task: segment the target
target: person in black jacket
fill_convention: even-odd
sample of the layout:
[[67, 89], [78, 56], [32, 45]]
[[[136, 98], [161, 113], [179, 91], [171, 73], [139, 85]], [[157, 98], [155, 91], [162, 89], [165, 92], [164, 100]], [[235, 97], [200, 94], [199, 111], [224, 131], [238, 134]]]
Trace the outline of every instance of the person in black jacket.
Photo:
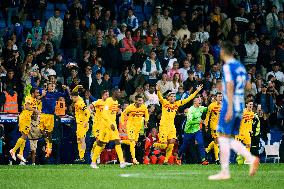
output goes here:
[[117, 39], [114, 37], [112, 37], [110, 41], [110, 44], [108, 44], [106, 49], [105, 56], [105, 67], [109, 72], [112, 76], [119, 76], [121, 72], [122, 64], [122, 56], [119, 47], [117, 43]]
[[105, 81], [104, 81], [102, 77], [102, 73], [99, 69], [96, 73], [95, 80], [93, 81], [92, 82], [90, 89], [90, 91], [93, 97], [97, 99], [99, 99], [101, 97], [101, 93], [102, 91], [107, 89], [107, 85]]

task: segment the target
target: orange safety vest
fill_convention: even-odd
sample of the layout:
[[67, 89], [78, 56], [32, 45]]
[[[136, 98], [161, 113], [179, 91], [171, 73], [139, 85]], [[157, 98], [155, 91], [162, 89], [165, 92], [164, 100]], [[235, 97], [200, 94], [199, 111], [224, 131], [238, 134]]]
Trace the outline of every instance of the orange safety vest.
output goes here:
[[5, 95], [6, 101], [3, 107], [3, 112], [8, 113], [18, 113], [17, 93], [15, 92], [13, 96], [9, 95], [5, 90], [4, 93]]
[[56, 115], [58, 116], [62, 116], [66, 115], [66, 110], [65, 101], [56, 101], [55, 112]]

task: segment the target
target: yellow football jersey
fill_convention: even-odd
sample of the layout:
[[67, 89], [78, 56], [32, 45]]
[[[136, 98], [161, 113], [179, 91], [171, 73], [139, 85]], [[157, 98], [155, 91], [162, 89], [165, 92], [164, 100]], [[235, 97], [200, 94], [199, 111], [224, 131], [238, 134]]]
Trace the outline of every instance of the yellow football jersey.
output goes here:
[[248, 136], [251, 131], [252, 131], [252, 127], [254, 115], [254, 112], [252, 111], [248, 111], [246, 108], [243, 113], [243, 115], [240, 128], [240, 135], [247, 136]]
[[107, 126], [110, 126], [112, 124], [116, 125], [116, 116], [119, 109], [118, 106], [119, 105], [117, 100], [115, 100], [111, 97], [110, 97], [106, 99], [104, 108], [102, 112], [102, 116], [103, 120], [105, 120], [107, 124]]
[[27, 104], [29, 103], [30, 104], [30, 108], [37, 109], [37, 110], [41, 110], [41, 101], [37, 99], [32, 97], [33, 96], [27, 96], [25, 99], [24, 109], [26, 105]]
[[94, 105], [95, 111], [95, 119], [93, 120], [99, 120], [102, 116], [103, 108], [104, 110], [105, 101], [101, 100], [103, 99], [98, 99], [97, 101], [92, 103], [93, 107]]
[[144, 116], [146, 122], [147, 121], [149, 120], [149, 115], [148, 110], [146, 106], [147, 105], [142, 104], [141, 107], [137, 108], [134, 103], [132, 104], [130, 104], [123, 112], [121, 118], [121, 120], [125, 120], [125, 117], [127, 117], [128, 122], [139, 122], [141, 123], [143, 119]]
[[75, 109], [75, 114], [76, 122], [88, 122], [88, 121], [90, 117], [90, 112], [86, 106], [82, 98], [80, 96], [79, 99], [74, 105]]
[[160, 122], [160, 126], [174, 126], [174, 119], [176, 115], [176, 113], [179, 107], [187, 103], [191, 100], [197, 95], [198, 91], [196, 91], [187, 98], [183, 100], [176, 101], [173, 103], [171, 103], [167, 100], [163, 98], [160, 91], [158, 91], [157, 94], [160, 102], [162, 106], [162, 114]]
[[214, 102], [210, 104], [208, 108], [208, 113], [207, 111], [205, 122], [207, 126], [209, 125], [211, 129], [212, 130], [216, 130], [217, 128], [220, 112], [221, 108], [221, 104], [216, 103], [218, 102]]

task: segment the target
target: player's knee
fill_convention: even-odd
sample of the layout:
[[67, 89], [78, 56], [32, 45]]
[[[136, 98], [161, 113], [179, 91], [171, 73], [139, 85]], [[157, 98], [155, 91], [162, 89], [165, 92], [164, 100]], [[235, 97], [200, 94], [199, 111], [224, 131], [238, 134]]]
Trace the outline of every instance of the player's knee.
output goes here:
[[25, 140], [27, 139], [27, 135], [23, 133], [22, 134], [21, 138]]
[[121, 144], [119, 139], [115, 139], [117, 140], [114, 140], [115, 145], [120, 145]]
[[170, 144], [174, 144], [175, 143], [175, 139], [170, 139], [168, 143]]

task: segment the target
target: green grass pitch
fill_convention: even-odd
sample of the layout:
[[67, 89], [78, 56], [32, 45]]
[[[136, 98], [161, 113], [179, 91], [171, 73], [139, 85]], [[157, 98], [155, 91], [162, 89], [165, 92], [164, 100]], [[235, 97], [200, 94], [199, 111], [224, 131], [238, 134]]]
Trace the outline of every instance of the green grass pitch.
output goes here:
[[183, 189], [192, 188], [199, 189], [203, 188], [210, 189], [214, 188], [219, 189], [247, 189], [260, 189], [265, 188], [280, 189], [284, 189], [284, 164], [261, 164], [259, 171], [255, 177], [248, 177], [248, 165], [231, 165], [231, 173], [232, 179], [227, 181], [208, 181], [207, 177], [212, 174], [216, 173], [220, 167], [216, 165], [211, 165], [207, 166], [197, 165], [168, 166], [162, 165], [139, 165], [123, 169], [119, 169], [119, 165], [100, 165], [100, 169], [96, 170], [90, 168], [89, 165], [54, 165], [32, 166], [0, 166], [0, 188], [3, 189], [37, 189], [41, 188], [46, 189], [55, 189], [59, 188], [66, 189], [110, 189], [112, 188], [119, 189]]

